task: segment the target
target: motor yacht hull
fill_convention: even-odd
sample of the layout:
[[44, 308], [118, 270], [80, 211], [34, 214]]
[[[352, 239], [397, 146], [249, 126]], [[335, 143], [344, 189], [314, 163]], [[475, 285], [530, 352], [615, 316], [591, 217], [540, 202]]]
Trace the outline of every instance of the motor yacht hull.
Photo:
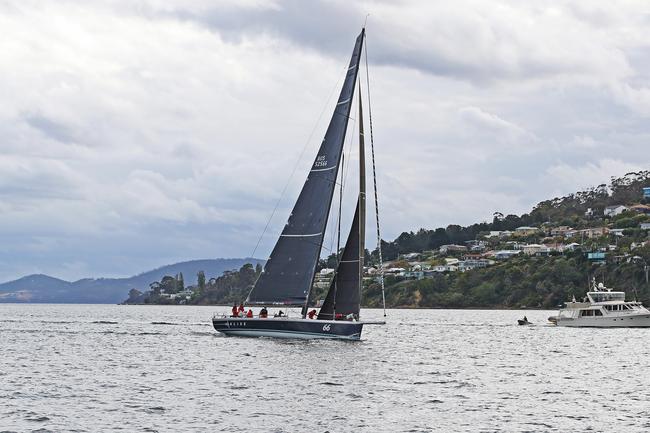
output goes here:
[[650, 327], [650, 314], [639, 314], [637, 315], [622, 315], [615, 317], [584, 317], [574, 318], [554, 317], [548, 319], [557, 326], [572, 327], [587, 327], [608, 328], [619, 327], [623, 328], [636, 327]]
[[361, 336], [363, 322], [280, 318], [269, 318], [265, 319], [255, 318], [242, 318], [228, 317], [220, 318], [214, 317], [213, 322], [214, 329], [227, 336], [253, 337], [266, 337], [290, 339], [326, 339], [359, 340]]

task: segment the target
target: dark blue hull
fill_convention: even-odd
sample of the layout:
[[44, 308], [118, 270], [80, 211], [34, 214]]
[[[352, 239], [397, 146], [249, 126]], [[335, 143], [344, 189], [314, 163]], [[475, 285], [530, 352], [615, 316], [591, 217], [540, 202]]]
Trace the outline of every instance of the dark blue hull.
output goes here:
[[254, 318], [244, 318], [214, 317], [213, 322], [214, 329], [228, 336], [288, 338], [299, 339], [333, 339], [356, 340], [360, 339], [363, 326], [361, 322], [343, 321], [299, 319], [281, 318], [270, 318], [266, 319]]

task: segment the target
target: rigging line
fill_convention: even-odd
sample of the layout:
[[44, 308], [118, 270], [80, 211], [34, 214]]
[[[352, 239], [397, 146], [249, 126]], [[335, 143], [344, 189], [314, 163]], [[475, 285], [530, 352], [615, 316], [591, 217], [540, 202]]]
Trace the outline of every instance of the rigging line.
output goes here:
[[250, 257], [254, 258], [256, 252], [277, 210], [296, 171], [299, 164], [302, 159], [325, 112], [341, 80], [340, 76], [339, 78], [330, 92], [330, 93], [305, 143], [299, 156], [296, 161], [292, 170], [272, 211], [261, 234], [258, 239], [254, 249]]
[[375, 159], [374, 144], [373, 127], [371, 109], [369, 74], [367, 47], [367, 37], [365, 45], [364, 43], [365, 55], [366, 77], [367, 81], [366, 85], [367, 91], [369, 124], [371, 149], [373, 178], [374, 196], [376, 221], [377, 245], [379, 260], [379, 269], [384, 315], [386, 318], [385, 286], [384, 279], [383, 260], [381, 248], [381, 239], [380, 228], [379, 211], [377, 187], [376, 168]]

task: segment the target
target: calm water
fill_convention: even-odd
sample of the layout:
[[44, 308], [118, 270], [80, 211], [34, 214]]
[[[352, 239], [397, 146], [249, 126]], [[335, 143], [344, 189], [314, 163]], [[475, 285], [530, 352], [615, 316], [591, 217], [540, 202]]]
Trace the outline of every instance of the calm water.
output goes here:
[[[262, 432], [391, 432], [398, 431], [473, 432], [612, 431], [645, 432], [650, 430], [650, 381], [646, 372], [650, 362], [650, 329], [617, 329], [595, 330], [556, 328], [543, 325], [550, 312], [527, 311], [528, 319], [541, 325], [521, 328], [515, 324], [522, 311], [392, 310], [386, 326], [366, 326], [362, 342], [290, 341], [220, 337], [213, 331], [209, 320], [215, 307], [113, 306], [101, 305], [0, 305], [0, 431], [79, 432], [117, 431], [186, 432], [256, 430]], [[380, 311], [365, 310], [365, 318], [380, 318]]]

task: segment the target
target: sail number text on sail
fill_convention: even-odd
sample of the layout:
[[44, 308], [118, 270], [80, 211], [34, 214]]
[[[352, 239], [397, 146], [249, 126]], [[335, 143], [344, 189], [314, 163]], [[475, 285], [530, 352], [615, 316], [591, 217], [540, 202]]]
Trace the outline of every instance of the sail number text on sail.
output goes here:
[[322, 167], [326, 167], [328, 164], [327, 158], [326, 155], [321, 155], [319, 156], [318, 156], [314, 164], [314, 167], [318, 167], [318, 168]]

